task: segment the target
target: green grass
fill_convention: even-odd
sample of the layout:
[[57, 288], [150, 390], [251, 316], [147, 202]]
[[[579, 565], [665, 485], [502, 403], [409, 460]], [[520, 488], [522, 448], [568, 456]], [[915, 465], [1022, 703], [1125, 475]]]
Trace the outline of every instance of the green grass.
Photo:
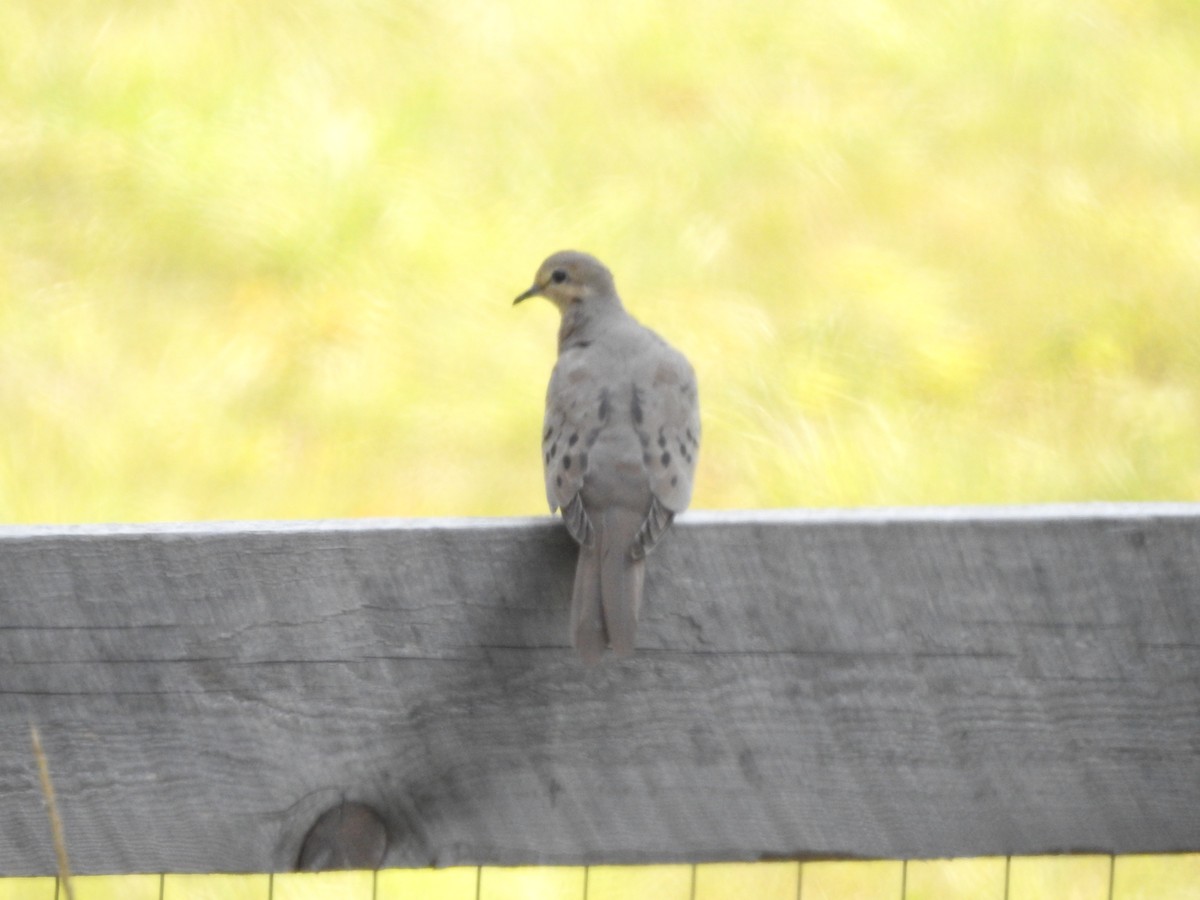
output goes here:
[[1200, 6], [1187, 0], [978, 0], [968, 3], [662, 2], [601, 8], [579, 2], [381, 2], [9, 0], [0, 12], [0, 519], [16, 522], [539, 513], [544, 509], [537, 441], [557, 322], [549, 304], [508, 307], [547, 253], [567, 246], [591, 250], [613, 266], [628, 306], [690, 356], [700, 376], [705, 435], [694, 505], [711, 508], [1200, 498]]

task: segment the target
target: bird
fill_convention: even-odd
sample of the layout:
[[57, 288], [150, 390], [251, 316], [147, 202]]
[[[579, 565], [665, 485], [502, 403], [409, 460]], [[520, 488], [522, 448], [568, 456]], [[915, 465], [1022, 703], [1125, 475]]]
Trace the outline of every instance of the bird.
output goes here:
[[538, 295], [553, 303], [561, 315], [556, 362], [547, 389], [541, 445], [546, 495], [551, 512], [560, 511], [567, 530], [579, 545], [570, 612], [570, 639], [586, 666], [597, 663], [609, 647], [618, 658], [632, 655], [642, 598], [646, 555], [656, 546], [674, 520], [690, 503], [701, 435], [697, 380], [688, 358], [626, 312], [609, 269], [591, 254], [570, 250], [553, 253], [539, 266], [532, 286], [513, 300], [513, 306]]

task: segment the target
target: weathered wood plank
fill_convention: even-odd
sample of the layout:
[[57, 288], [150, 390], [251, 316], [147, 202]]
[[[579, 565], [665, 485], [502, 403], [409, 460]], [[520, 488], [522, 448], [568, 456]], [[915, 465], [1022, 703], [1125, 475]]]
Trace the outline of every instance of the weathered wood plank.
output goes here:
[[372, 804], [385, 816], [392, 839], [387, 865], [556, 864], [839, 856], [926, 857], [1057, 852], [1167, 852], [1200, 848], [1200, 506], [1153, 506], [698, 515], [684, 520], [652, 559], [638, 656], [585, 671], [564, 641], [574, 547], [551, 520], [0, 529], [0, 874], [49, 874], [55, 867], [28, 739], [29, 721], [41, 726], [75, 867], [81, 872], [281, 870], [293, 866], [305, 831], [324, 809], [345, 798]]

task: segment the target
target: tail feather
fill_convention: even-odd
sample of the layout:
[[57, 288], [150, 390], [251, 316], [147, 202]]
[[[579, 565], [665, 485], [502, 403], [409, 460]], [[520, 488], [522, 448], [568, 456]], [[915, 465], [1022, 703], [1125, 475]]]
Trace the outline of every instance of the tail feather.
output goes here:
[[644, 558], [635, 559], [632, 554], [635, 538], [642, 523], [642, 517], [631, 511], [619, 508], [610, 508], [603, 513], [603, 524], [599, 538], [599, 588], [604, 621], [610, 646], [617, 656], [629, 656], [634, 650], [636, 626], [641, 603], [644, 574]]
[[581, 545], [578, 558], [573, 589], [570, 622], [570, 631], [573, 643], [585, 664], [592, 665], [599, 661], [608, 642], [601, 606], [601, 555], [598, 541], [593, 540], [589, 543]]

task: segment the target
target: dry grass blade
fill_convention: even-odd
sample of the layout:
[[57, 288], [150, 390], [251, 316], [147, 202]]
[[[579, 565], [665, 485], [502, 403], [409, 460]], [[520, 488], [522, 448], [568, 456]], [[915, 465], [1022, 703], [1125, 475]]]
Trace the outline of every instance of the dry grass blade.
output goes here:
[[41, 744], [39, 732], [35, 726], [31, 725], [31, 738], [34, 755], [37, 761], [42, 790], [47, 804], [60, 879], [65, 891], [66, 900], [74, 900], [69, 863], [61, 821], [57, 809], [55, 795], [46, 757]]

